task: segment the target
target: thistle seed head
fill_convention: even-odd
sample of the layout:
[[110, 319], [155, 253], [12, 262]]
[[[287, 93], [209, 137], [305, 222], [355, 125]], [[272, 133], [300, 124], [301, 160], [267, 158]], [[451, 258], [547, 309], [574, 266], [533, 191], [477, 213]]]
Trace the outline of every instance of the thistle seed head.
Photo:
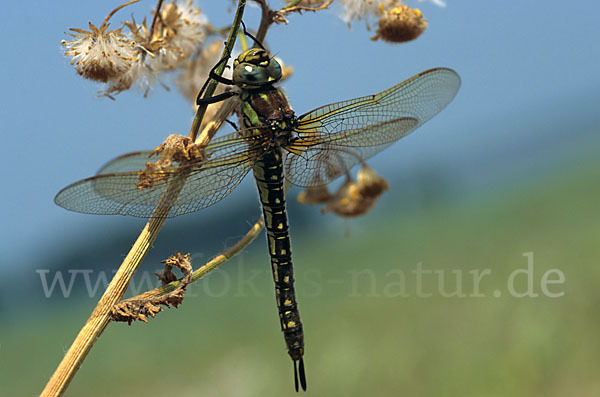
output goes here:
[[423, 33], [427, 26], [427, 22], [424, 18], [420, 10], [411, 8], [405, 5], [398, 4], [390, 8], [386, 9], [382, 7], [378, 23], [378, 28], [375, 35], [372, 40], [381, 39], [388, 42], [399, 43], [410, 41], [415, 39]]

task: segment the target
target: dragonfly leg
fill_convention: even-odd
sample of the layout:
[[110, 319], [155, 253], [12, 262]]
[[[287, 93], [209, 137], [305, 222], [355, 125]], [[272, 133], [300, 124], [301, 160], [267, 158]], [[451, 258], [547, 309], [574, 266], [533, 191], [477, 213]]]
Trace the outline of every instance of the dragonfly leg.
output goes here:
[[218, 95], [206, 98], [199, 98], [195, 101], [197, 105], [206, 104], [210, 104], [220, 102], [225, 100], [231, 97], [239, 94], [235, 92], [226, 92]]
[[[196, 103], [197, 105], [204, 104], [209, 104], [218, 102], [226, 99], [232, 96], [237, 95], [237, 93], [226, 93], [215, 96], [208, 98], [202, 98], [202, 96], [207, 87], [209, 82], [211, 79], [215, 80], [220, 83], [227, 85], [235, 85], [235, 82], [231, 79], [220, 76], [216, 74], [216, 69], [223, 63], [229, 60], [230, 56], [225, 56], [210, 70], [209, 74], [209, 78], [206, 80], [197, 96]], [[244, 22], [242, 20], [241, 22], [244, 34], [254, 40], [255, 44], [264, 50], [265, 49], [261, 42], [254, 36], [248, 32]]]
[[242, 19], [241, 23], [243, 28], [243, 33], [254, 41], [256, 45], [258, 45], [261, 49], [266, 50], [266, 49], [260, 41], [254, 36], [247, 31], [245, 23], [244, 23]]
[[235, 131], [237, 131], [239, 129], [237, 125], [233, 122], [228, 119], [225, 119], [225, 123], [226, 122], [231, 126], [232, 126]]
[[[225, 56], [213, 67], [209, 73], [209, 78], [205, 82], [200, 91], [197, 97], [196, 102], [197, 104], [206, 103], [213, 103], [218, 101], [209, 102], [210, 98], [202, 98], [203, 93], [207, 87], [210, 80], [212, 79], [223, 84], [230, 85], [234, 85], [233, 80], [225, 78], [216, 74], [216, 69], [223, 63], [228, 61], [229, 56]], [[233, 95], [230, 95], [218, 100], [223, 100]]]

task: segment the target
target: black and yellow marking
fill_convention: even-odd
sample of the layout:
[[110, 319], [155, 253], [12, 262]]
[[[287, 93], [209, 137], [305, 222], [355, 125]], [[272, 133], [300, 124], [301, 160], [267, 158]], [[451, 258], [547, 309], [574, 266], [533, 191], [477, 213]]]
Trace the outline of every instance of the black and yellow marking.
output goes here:
[[[256, 181], [264, 215], [269, 253], [271, 260], [277, 306], [281, 327], [289, 354], [293, 361], [296, 392], [301, 387], [306, 391], [306, 378], [303, 360], [304, 350], [303, 331], [295, 295], [291, 247], [285, 202], [283, 163], [281, 149], [275, 142], [270, 148], [264, 148], [265, 152], [252, 168]], [[263, 127], [268, 126], [272, 129], [274, 141], [278, 133], [290, 129], [296, 122], [295, 114], [291, 109], [284, 94], [276, 88], [270, 85], [259, 89], [243, 91], [241, 95], [242, 102], [240, 112], [243, 116], [244, 127], [248, 128], [246, 137], [252, 139], [253, 127]], [[265, 133], [257, 129], [257, 133]]]
[[[210, 77], [223, 84], [235, 85], [240, 89], [208, 98], [199, 98], [198, 103], [215, 103], [239, 94], [238, 114], [242, 119], [242, 129], [199, 148], [203, 156], [193, 161], [172, 161], [177, 164], [150, 173], [152, 185], [139, 189], [140, 174], [144, 175], [149, 168], [148, 158], [157, 152], [137, 152], [122, 156], [105, 165], [96, 176], [79, 181], [60, 191], [55, 199], [56, 203], [70, 210], [86, 213], [131, 215], [145, 218], [152, 217], [167, 195], [171, 199], [169, 217], [196, 211], [214, 204], [230, 193], [253, 166], [267, 225], [267, 236], [275, 284], [279, 318], [289, 353], [294, 363], [296, 391], [299, 383], [306, 389], [303, 355], [304, 351], [302, 329], [295, 296], [290, 242], [283, 189], [282, 151], [287, 151], [285, 179], [296, 185], [309, 186], [314, 182], [328, 183], [375, 154], [413, 131], [440, 111], [453, 99], [460, 85], [460, 78], [454, 71], [444, 68], [430, 69], [377, 94], [326, 105], [296, 117], [282, 91], [272, 85], [282, 77], [281, 65], [263, 49], [252, 48], [235, 59], [232, 80], [216, 76], [214, 67]], [[180, 176], [185, 185], [173, 184], [172, 176]]]
[[296, 389], [297, 391], [299, 382], [303, 390], [306, 390], [306, 380], [303, 361], [304, 347], [302, 326], [295, 295], [293, 269], [291, 257], [291, 248], [285, 204], [283, 165], [281, 155], [278, 148], [274, 148], [265, 154], [261, 160], [256, 163], [253, 169], [263, 210], [267, 235], [267, 239], [275, 286], [276, 299], [281, 327], [288, 350], [290, 356], [294, 362], [294, 368]]

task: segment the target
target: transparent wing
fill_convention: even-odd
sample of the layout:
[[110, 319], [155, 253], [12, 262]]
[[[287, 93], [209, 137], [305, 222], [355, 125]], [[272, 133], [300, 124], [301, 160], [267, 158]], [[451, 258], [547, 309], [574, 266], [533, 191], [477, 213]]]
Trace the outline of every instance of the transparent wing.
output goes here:
[[[295, 185], [308, 187], [326, 184], [340, 176], [346, 174], [353, 167], [391, 145], [394, 141], [411, 132], [419, 125], [418, 120], [411, 118], [403, 118], [373, 124], [344, 133], [339, 133], [336, 139], [326, 140], [322, 139], [318, 144], [313, 140], [299, 152], [288, 154], [285, 166], [287, 179]], [[378, 145], [368, 144], [360, 146], [365, 137], [378, 137], [382, 143]]]
[[[111, 160], [100, 168], [96, 174], [97, 175], [122, 172], [137, 171], [145, 167], [146, 162], [152, 162], [157, 160], [159, 156], [152, 156], [152, 151], [138, 151], [125, 154], [117, 157]], [[238, 151], [244, 151], [246, 142], [240, 138], [240, 131], [236, 131], [217, 138], [213, 138], [210, 144], [206, 147], [205, 152], [209, 159], [225, 156], [230, 153]]]
[[291, 183], [301, 186], [312, 186], [325, 184], [346, 173], [352, 167], [367, 159], [413, 131], [442, 110], [455, 97], [460, 85], [460, 79], [457, 73], [450, 69], [438, 68], [423, 72], [395, 86], [377, 94], [323, 106], [299, 117], [299, 123], [296, 129], [299, 138], [286, 148], [290, 151], [286, 160], [286, 176]]
[[[237, 132], [215, 140], [205, 150], [207, 160], [181, 165], [174, 163], [172, 167], [162, 171], [169, 177], [155, 181], [150, 188], [139, 189], [136, 185], [139, 180], [138, 171], [144, 168], [150, 152], [137, 152], [121, 156], [102, 167], [99, 175], [79, 181], [61, 190], [55, 198], [55, 202], [66, 209], [78, 212], [94, 214], [118, 214], [149, 218], [160, 201], [167, 193], [175, 201], [168, 216], [171, 217], [200, 210], [219, 201], [229, 194], [241, 181], [260, 155], [260, 141], [267, 138], [254, 139], [252, 143], [240, 138]], [[184, 183], [182, 189], [173, 189], [178, 183]], [[184, 179], [178, 175], [188, 175]]]

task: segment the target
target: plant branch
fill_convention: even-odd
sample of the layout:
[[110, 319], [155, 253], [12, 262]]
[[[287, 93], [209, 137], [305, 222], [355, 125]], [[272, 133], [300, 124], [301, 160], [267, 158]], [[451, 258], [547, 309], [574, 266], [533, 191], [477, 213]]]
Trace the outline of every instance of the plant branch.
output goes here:
[[[191, 284], [202, 278], [207, 274], [214, 270], [227, 261], [236, 255], [249, 245], [258, 235], [264, 227], [264, 219], [261, 217], [249, 230], [244, 237], [237, 242], [237, 243], [197, 269], [192, 273]], [[162, 296], [171, 292], [178, 288], [181, 284], [182, 280], [177, 280], [163, 286], [150, 290], [131, 298], [121, 301], [124, 302], [150, 300]]]
[[325, 9], [334, 1], [330, 0], [320, 6], [313, 7], [299, 6], [301, 0], [296, 0], [289, 3], [279, 10], [271, 10], [266, 1], [267, 0], [254, 0], [261, 8], [262, 13], [259, 28], [255, 37], [261, 42], [263, 42], [267, 31], [271, 24], [276, 23], [282, 23], [287, 24], [286, 15], [293, 12], [310, 11], [314, 12]]
[[[243, 15], [244, 9], [246, 4], [246, 0], [239, 0], [237, 10], [234, 19], [221, 59], [230, 57], [232, 52]], [[209, 104], [201, 104], [197, 110], [190, 130], [189, 137], [192, 141], [195, 141], [197, 145], [205, 146], [213, 136], [204, 136], [202, 140], [198, 141], [197, 137], [201, 123], [207, 108]], [[211, 79], [203, 97], [203, 98], [207, 98], [213, 95], [218, 84], [217, 80]], [[222, 62], [214, 72], [219, 76], [221, 76], [226, 66], [226, 62]]]
[[300, 1], [291, 2], [278, 11], [283, 14], [287, 14], [292, 12], [309, 11], [313, 11], [313, 12], [325, 9], [329, 7], [334, 0], [330, 0], [320, 6], [313, 7], [301, 6], [297, 5]]
[[122, 299], [131, 279], [155, 240], [166, 218], [168, 210], [164, 213], [165, 209], [160, 205], [144, 228], [99, 301], [96, 307], [82, 328], [42, 392], [40, 396], [61, 396], [68, 386], [91, 349], [109, 323], [112, 307]]
[[198, 146], [203, 145], [211, 139], [216, 133], [223, 123], [235, 109], [236, 105], [239, 103], [239, 99], [236, 95], [236, 97], [229, 98], [221, 103], [215, 115], [212, 120], [208, 122], [202, 132], [198, 137], [195, 142]]
[[107, 26], [110, 19], [116, 12], [125, 7], [132, 4], [139, 2], [141, 0], [132, 0], [130, 1], [125, 3], [119, 6], [110, 12], [105, 19], [102, 24], [101, 27]]
[[160, 18], [160, 14], [162, 5], [164, 0], [158, 0], [155, 13], [154, 14], [150, 28], [148, 36], [148, 44], [150, 44], [152, 40], [153, 35], [157, 20]]
[[[96, 307], [82, 328], [42, 392], [40, 396], [61, 396], [65, 391], [96, 341], [101, 335], [110, 322], [112, 309], [123, 297], [133, 276], [155, 240], [169, 212], [176, 200], [189, 174], [189, 168], [175, 176], [168, 186], [154, 212], [108, 286]], [[238, 8], [232, 28], [224, 54], [230, 55], [244, 10], [246, 0], [239, 0]], [[199, 108], [190, 133], [195, 138], [206, 109], [206, 106]], [[206, 93], [212, 95], [216, 87], [216, 81], [212, 81]], [[216, 71], [222, 75], [225, 64], [222, 69]]]

